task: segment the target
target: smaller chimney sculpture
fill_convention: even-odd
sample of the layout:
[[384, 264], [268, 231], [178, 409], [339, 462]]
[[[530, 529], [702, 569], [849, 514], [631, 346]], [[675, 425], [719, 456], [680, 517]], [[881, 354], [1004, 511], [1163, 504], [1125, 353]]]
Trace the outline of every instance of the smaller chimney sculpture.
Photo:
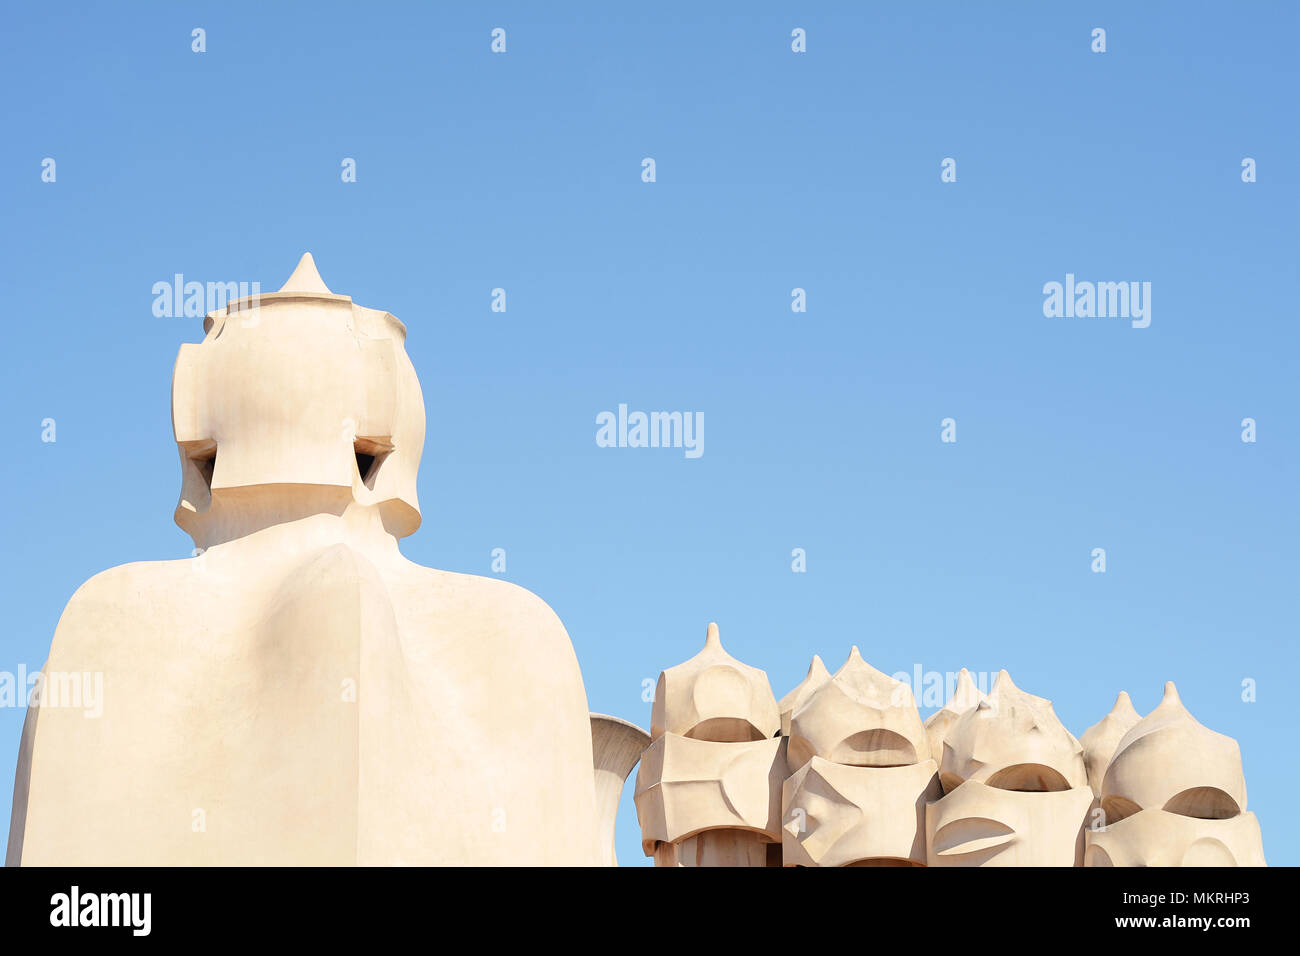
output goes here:
[[779, 735], [780, 715], [765, 672], [734, 659], [723, 649], [717, 625], [710, 623], [704, 649], [689, 661], [661, 672], [652, 709], [652, 742], [641, 758], [634, 798], [642, 833], [643, 850], [659, 866], [767, 866], [772, 856], [779, 866], [781, 790], [786, 768], [785, 749], [787, 738]]
[[1082, 746], [1057, 719], [1050, 701], [1024, 692], [1015, 686], [1006, 670], [1001, 670], [988, 696], [960, 715], [945, 734], [939, 775], [945, 795], [927, 809], [927, 842], [929, 863], [933, 866], [1078, 866], [1082, 863], [1083, 843], [1082, 829], [1094, 796], [1087, 782]]
[[1167, 683], [1161, 703], [1150, 714], [1133, 724], [1117, 743], [1100, 783], [1102, 826], [1087, 830], [1086, 866], [1265, 866], [1260, 827], [1255, 815], [1246, 811], [1246, 788], [1238, 742], [1202, 726], [1185, 708], [1172, 681]]
[[783, 863], [796, 866], [904, 866], [925, 864], [925, 806], [940, 795], [937, 771], [910, 687], [868, 665], [855, 645], [843, 667], [808, 696], [791, 714], [788, 762], [793, 772], [782, 788]]

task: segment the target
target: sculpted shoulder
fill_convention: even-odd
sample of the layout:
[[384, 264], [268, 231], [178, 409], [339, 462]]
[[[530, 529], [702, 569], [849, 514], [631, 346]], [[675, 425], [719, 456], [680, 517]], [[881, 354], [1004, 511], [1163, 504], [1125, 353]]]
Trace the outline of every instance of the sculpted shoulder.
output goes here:
[[389, 579], [393, 602], [402, 621], [404, 669], [416, 699], [431, 704], [427, 719], [440, 767], [457, 767], [458, 773], [442, 776], [433, 797], [442, 808], [431, 815], [434, 820], [459, 819], [466, 807], [484, 803], [485, 793], [508, 816], [510, 841], [482, 840], [475, 829], [456, 836], [466, 842], [462, 858], [516, 865], [545, 862], [585, 865], [597, 859], [591, 725], [585, 688], [574, 649], [559, 617], [541, 598], [526, 589], [499, 579], [410, 566]]
[[93, 575], [77, 588], [65, 607], [60, 626], [70, 619], [90, 613], [98, 615], [146, 611], [161, 602], [192, 596], [199, 582], [196, 559], [178, 559], [165, 561], [134, 562], [110, 568]]
[[525, 588], [502, 579], [433, 569], [411, 563], [402, 578], [402, 603], [414, 614], [436, 625], [440, 632], [452, 625], [467, 639], [478, 639], [503, 651], [511, 651], [529, 659], [538, 659], [571, 666], [575, 677], [579, 680], [577, 660], [568, 633], [555, 611], [541, 598]]
[[103, 648], [114, 657], [136, 655], [142, 643], [181, 631], [194, 631], [200, 627], [211, 598], [212, 589], [206, 586], [197, 558], [164, 561], [135, 562], [110, 568], [92, 576], [75, 591], [65, 607], [56, 628], [51, 658], [92, 648]]

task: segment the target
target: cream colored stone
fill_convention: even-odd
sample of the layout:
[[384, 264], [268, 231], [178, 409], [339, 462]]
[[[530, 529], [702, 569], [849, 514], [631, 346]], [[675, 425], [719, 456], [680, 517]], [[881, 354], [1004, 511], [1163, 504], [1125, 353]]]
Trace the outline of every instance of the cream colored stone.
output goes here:
[[832, 677], [819, 656], [814, 654], [805, 678], [778, 702], [782, 735], [790, 736], [790, 722], [793, 711], [803, 704], [812, 694]]
[[781, 786], [786, 774], [785, 750], [787, 738], [779, 737], [745, 743], [703, 741], [668, 733], [654, 741], [642, 756], [634, 796], [646, 856], [654, 855], [658, 843], [677, 843], [704, 831], [726, 829], [747, 830], [762, 837], [764, 842], [780, 842]]
[[1103, 777], [1101, 799], [1105, 828], [1088, 831], [1087, 866], [1265, 866], [1259, 823], [1253, 814], [1246, 812], [1246, 790], [1238, 745], [1233, 739], [1209, 730], [1197, 722], [1182, 704], [1173, 682], [1167, 683], [1162, 701], [1152, 712], [1133, 725], [1120, 739]]
[[1105, 828], [1086, 830], [1085, 866], [1173, 867], [1180, 866], [1205, 867], [1266, 867], [1259, 824], [1254, 814], [1248, 812], [1226, 819], [1199, 819], [1159, 809], [1147, 809], [1135, 813]]
[[182, 346], [174, 374], [172, 409], [184, 483], [175, 518], [203, 551], [193, 559], [128, 564], [94, 576], [72, 597], [56, 629], [45, 674], [102, 674], [102, 716], [45, 702], [28, 710], [19, 756], [7, 862], [39, 865], [598, 864], [607, 862], [597, 825], [591, 728], [582, 676], [563, 624], [539, 598], [507, 582], [419, 567], [402, 556], [396, 541], [420, 525], [416, 478], [425, 430], [424, 403], [399, 320], [329, 291], [306, 255], [282, 290], [209, 314], [202, 344]]
[[693, 658], [661, 673], [652, 710], [652, 745], [642, 757], [635, 798], [645, 854], [655, 857], [655, 866], [766, 866], [773, 843], [779, 847], [780, 786], [785, 774], [786, 738], [778, 736], [780, 717], [765, 673], [733, 659], [722, 647], [716, 623], [707, 627], [705, 648]]
[[1141, 810], [1162, 809], [1193, 817], [1216, 819], [1234, 816], [1247, 809], [1247, 797], [1239, 747], [1235, 739], [1212, 731], [1197, 722], [1184, 706], [1173, 682], [1167, 682], [1160, 704], [1126, 732], [1118, 744], [1103, 778], [1101, 801], [1108, 827]]
[[651, 736], [656, 739], [667, 733], [713, 741], [746, 742], [770, 738], [780, 730], [779, 712], [765, 672], [742, 663], [723, 650], [717, 624], [709, 623], [704, 647], [694, 658], [660, 673], [652, 709]]
[[[1244, 810], [1245, 793], [1235, 741], [1204, 729], [1187, 714], [1170, 684], [1163, 705], [1141, 720], [1123, 692], [1109, 714], [1076, 740], [1061, 723], [1049, 701], [1018, 689], [1004, 670], [984, 698], [967, 671], [962, 672], [951, 700], [919, 730], [909, 687], [869, 667], [854, 648], [842, 669], [829, 677], [815, 657], [806, 678], [777, 705], [790, 730], [782, 797], [780, 861], [787, 866], [897, 865], [923, 863], [934, 866], [1081, 866], [1088, 846], [1088, 865], [1265, 865], [1257, 820]], [[645, 762], [637, 785], [644, 846], [659, 866], [772, 866], [779, 860], [769, 832], [756, 828], [757, 810], [738, 814], [730, 794], [757, 793], [755, 781], [769, 765], [743, 769], [734, 754], [726, 771], [693, 769], [719, 766], [728, 759], [725, 748], [716, 758], [680, 759], [670, 775]], [[941, 773], [949, 789], [936, 788], [934, 759], [906, 762], [903, 758], [932, 743], [942, 748]], [[1099, 774], [1113, 807], [1105, 814], [1094, 788]], [[671, 799], [641, 784], [669, 778]], [[650, 749], [668, 751], [684, 742], [663, 739]], [[717, 743], [715, 748], [761, 747], [756, 743]], [[665, 804], [674, 805], [677, 822], [669, 826]], [[1164, 801], [1144, 811], [1136, 798]], [[751, 818], [748, 830], [733, 824], [739, 815]], [[748, 707], [748, 696], [738, 694], [736, 711]]]
[[711, 830], [683, 839], [680, 844], [670, 843], [657, 843], [654, 854], [655, 867], [765, 867], [779, 864], [772, 861], [773, 851], [780, 851], [780, 844], [768, 842], [761, 834], [735, 829]]
[[924, 865], [926, 861], [925, 828], [926, 805], [941, 795], [935, 762], [929, 759], [917, 764], [889, 768], [845, 766], [815, 756], [784, 782], [782, 793], [783, 864], [809, 866]]
[[866, 664], [855, 645], [845, 664], [828, 680], [819, 685], [792, 714], [790, 724], [790, 759], [792, 767], [802, 767], [814, 756], [850, 766], [885, 767], [915, 764], [930, 759], [928, 740], [910, 687]]
[[987, 698], [960, 716], [947, 732], [940, 764], [941, 782], [946, 793], [951, 793], [964, 781], [984, 782], [995, 788], [1024, 791], [1060, 791], [1088, 785], [1081, 744], [1066, 729], [1055, 714], [1050, 701], [1024, 692], [1015, 686], [1006, 670], [1001, 670]]
[[1033, 792], [1002, 789], [969, 779], [926, 808], [927, 859], [930, 866], [954, 867], [999, 866], [1081, 866], [1084, 844], [1083, 829], [1094, 796], [1086, 786], [1052, 792]]
[[[415, 484], [426, 427], [419, 381], [404, 348], [406, 327], [389, 313], [355, 305], [349, 297], [327, 292], [308, 253], [281, 291], [236, 301], [206, 317], [204, 342], [181, 345], [174, 372], [172, 398], [174, 430], [182, 467], [182, 493], [174, 518], [202, 550], [292, 520], [321, 514], [374, 516], [387, 534], [399, 539], [414, 532], [421, 522]], [[358, 467], [359, 454], [374, 459], [364, 473]]]
[[1103, 778], [1108, 765], [1121, 739], [1141, 718], [1133, 706], [1128, 693], [1121, 691], [1109, 713], [1086, 731], [1079, 739], [1082, 746], [1089, 784], [1096, 796], [1100, 797]]
[[611, 866], [617, 866], [614, 838], [618, 806], [627, 777], [650, 742], [649, 734], [634, 724], [613, 716], [591, 713], [591, 722], [595, 783], [597, 825], [601, 843], [601, 858]]
[[925, 728], [932, 758], [937, 762], [941, 759], [943, 751], [943, 741], [948, 731], [964, 713], [978, 705], [984, 698], [967, 669], [961, 667], [953, 693], [945, 705], [924, 721]]

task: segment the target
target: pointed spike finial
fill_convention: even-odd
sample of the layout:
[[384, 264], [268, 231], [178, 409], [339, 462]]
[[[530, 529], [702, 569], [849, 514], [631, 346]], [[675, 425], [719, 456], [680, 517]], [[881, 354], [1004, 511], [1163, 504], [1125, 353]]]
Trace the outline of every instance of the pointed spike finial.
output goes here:
[[1122, 690], [1118, 693], [1110, 713], [1124, 715], [1137, 713], [1130, 696], [1126, 691]]
[[292, 292], [313, 293], [331, 295], [331, 290], [326, 286], [317, 269], [311, 252], [304, 252], [297, 266], [281, 288], [279, 292]]
[[1164, 690], [1161, 702], [1161, 705], [1181, 706], [1181, 700], [1177, 689], [1173, 681], [1167, 681], [1164, 686]]
[[714, 648], [721, 649], [720, 633], [718, 625], [714, 622], [710, 622], [707, 627], [706, 634], [706, 648]]
[[953, 692], [946, 704], [953, 707], [969, 707], [978, 702], [982, 696], [968, 670], [963, 667], [959, 672]]

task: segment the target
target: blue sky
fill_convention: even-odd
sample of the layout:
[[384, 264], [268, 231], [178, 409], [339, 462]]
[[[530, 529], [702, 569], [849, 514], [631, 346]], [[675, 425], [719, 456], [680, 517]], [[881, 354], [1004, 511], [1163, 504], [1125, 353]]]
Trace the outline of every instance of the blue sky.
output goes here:
[[[650, 725], [642, 682], [697, 652], [712, 619], [731, 653], [766, 670], [778, 697], [800, 680], [814, 651], [837, 669], [853, 643], [881, 670], [1009, 671], [1021, 688], [1049, 698], [1075, 735], [1102, 717], [1123, 688], [1145, 714], [1171, 678], [1200, 722], [1238, 739], [1270, 864], [1300, 864], [1294, 700], [1300, 427], [1297, 404], [1297, 13], [1294, 4], [829, 4], [508, 5], [140, 3], [75, 9], [57, 2], [15, 8], [0, 39], [5, 135], [0, 164], [9, 361], [0, 389], [0, 414], [13, 454], [3, 474], [5, 629], [0, 638], [0, 670], [40, 667], [65, 601], [89, 575], [128, 561], [188, 557], [192, 542], [170, 521], [180, 485], [168, 401], [177, 346], [202, 338], [199, 319], [154, 317], [152, 284], [173, 277], [280, 285], [307, 249], [332, 289], [403, 319], [430, 421], [419, 490], [425, 525], [402, 549], [425, 565], [489, 575], [492, 548], [507, 549], [507, 577], [544, 597], [568, 626], [594, 709]], [[1151, 323], [1043, 316], [1043, 285], [1070, 273], [1082, 280], [1151, 282]], [[595, 416], [618, 407], [703, 413], [705, 452], [597, 447]], [[23, 711], [0, 707], [0, 815], [6, 821]], [[629, 786], [618, 826], [621, 863], [643, 864]], [[507, 29], [507, 54], [489, 52], [492, 28]], [[1107, 52], [1090, 52], [1092, 28], [1107, 30]], [[791, 549], [806, 549], [807, 573], [791, 572]], [[793, 28], [807, 30], [807, 53], [790, 51]], [[956, 159], [957, 182], [939, 181], [943, 158]], [[191, 52], [192, 28], [206, 29], [207, 52]], [[807, 312], [791, 312], [792, 288], [806, 289]], [[957, 442], [940, 441], [940, 421], [956, 420]], [[340, 181], [343, 158], [356, 159], [357, 182]], [[507, 312], [489, 310], [496, 287], [507, 289]], [[1257, 182], [1242, 182], [1242, 158], [1256, 160]], [[1241, 441], [1244, 417], [1256, 419], [1257, 442]], [[41, 182], [43, 158], [56, 159], [56, 182]], [[656, 182], [642, 182], [642, 158], [656, 160]], [[41, 442], [44, 418], [57, 421], [56, 442]], [[1096, 547], [1106, 549], [1106, 573], [1091, 572]]]

